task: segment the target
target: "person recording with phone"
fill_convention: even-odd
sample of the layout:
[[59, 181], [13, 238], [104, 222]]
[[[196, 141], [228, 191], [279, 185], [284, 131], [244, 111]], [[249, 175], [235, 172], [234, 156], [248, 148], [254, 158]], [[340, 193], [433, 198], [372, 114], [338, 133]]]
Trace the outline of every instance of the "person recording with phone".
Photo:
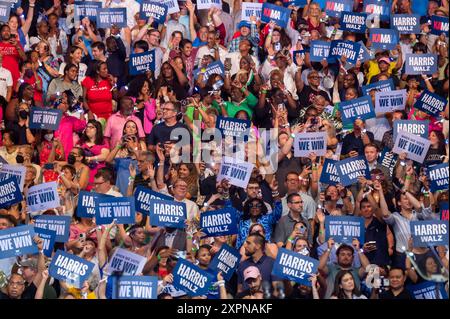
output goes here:
[[347, 157], [355, 157], [359, 156], [364, 155], [364, 149], [365, 145], [369, 144], [374, 142], [374, 137], [373, 133], [366, 130], [365, 127], [365, 123], [363, 119], [358, 118], [355, 119], [352, 132], [347, 134], [343, 139], [342, 143], [342, 149], [341, 154]]

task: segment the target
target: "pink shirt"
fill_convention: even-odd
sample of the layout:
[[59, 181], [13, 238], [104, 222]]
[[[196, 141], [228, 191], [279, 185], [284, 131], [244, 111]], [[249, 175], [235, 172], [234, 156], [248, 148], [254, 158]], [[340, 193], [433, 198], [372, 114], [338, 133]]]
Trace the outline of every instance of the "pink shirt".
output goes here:
[[144, 139], [145, 135], [141, 121], [138, 117], [132, 115], [125, 117], [119, 112], [117, 112], [110, 116], [110, 117], [107, 121], [104, 133], [104, 137], [110, 138], [109, 145], [111, 150], [115, 147], [122, 137], [125, 123], [129, 120], [131, 120], [135, 122], [137, 126], [138, 132], [138, 136]]
[[63, 146], [66, 160], [67, 160], [68, 156], [74, 145], [73, 132], [80, 132], [84, 130], [86, 126], [86, 122], [75, 117], [67, 115], [68, 114], [63, 114], [60, 123], [59, 129], [55, 131], [55, 137], [59, 137]]

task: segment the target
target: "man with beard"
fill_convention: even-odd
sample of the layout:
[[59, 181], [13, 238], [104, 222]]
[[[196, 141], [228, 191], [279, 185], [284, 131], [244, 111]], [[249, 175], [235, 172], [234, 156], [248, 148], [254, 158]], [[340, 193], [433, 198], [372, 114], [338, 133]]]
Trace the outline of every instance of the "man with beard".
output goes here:
[[262, 283], [262, 279], [261, 274], [258, 268], [253, 266], [249, 266], [251, 267], [246, 268], [243, 273], [244, 277], [244, 281], [246, 282], [249, 287], [248, 289], [241, 292], [236, 295], [236, 299], [263, 299]]

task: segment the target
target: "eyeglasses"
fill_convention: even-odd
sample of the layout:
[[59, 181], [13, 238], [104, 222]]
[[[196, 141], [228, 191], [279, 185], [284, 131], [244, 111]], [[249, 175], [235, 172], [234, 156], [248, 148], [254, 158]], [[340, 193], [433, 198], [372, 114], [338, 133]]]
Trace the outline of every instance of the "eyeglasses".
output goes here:
[[24, 282], [9, 282], [9, 285], [12, 286], [23, 286], [24, 284]]
[[260, 203], [250, 203], [249, 206], [249, 208], [261, 208], [262, 206], [262, 204]]
[[94, 182], [94, 185], [98, 186], [96, 185], [101, 185], [107, 182], [105, 181], [101, 181], [103, 182]]
[[293, 202], [289, 202], [292, 204], [300, 204], [304, 202], [302, 201], [297, 201]]
[[172, 108], [162, 108], [162, 111], [174, 111], [174, 109]]
[[89, 129], [87, 128], [91, 129], [95, 129], [96, 127], [92, 125], [87, 125], [86, 128]]
[[68, 155], [72, 155], [76, 157], [80, 156], [80, 155], [72, 152]]

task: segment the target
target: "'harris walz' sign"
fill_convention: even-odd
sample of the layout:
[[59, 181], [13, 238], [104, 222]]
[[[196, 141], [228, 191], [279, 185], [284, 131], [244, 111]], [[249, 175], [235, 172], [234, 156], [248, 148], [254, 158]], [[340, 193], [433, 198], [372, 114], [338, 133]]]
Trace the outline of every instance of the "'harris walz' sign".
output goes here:
[[437, 72], [438, 60], [438, 56], [434, 54], [419, 54], [413, 53], [415, 54], [406, 54], [405, 69], [405, 74], [411, 75], [426, 74], [432, 74]]
[[449, 236], [448, 232], [449, 222], [440, 220], [428, 220], [426, 221], [411, 221], [410, 225], [410, 229], [413, 240], [414, 247], [443, 246], [448, 245], [449, 241]]
[[155, 69], [155, 51], [153, 48], [153, 50], [141, 53], [136, 54], [132, 54], [130, 55], [129, 66], [129, 71], [130, 75], [136, 75], [144, 73], [150, 70], [154, 71]]

